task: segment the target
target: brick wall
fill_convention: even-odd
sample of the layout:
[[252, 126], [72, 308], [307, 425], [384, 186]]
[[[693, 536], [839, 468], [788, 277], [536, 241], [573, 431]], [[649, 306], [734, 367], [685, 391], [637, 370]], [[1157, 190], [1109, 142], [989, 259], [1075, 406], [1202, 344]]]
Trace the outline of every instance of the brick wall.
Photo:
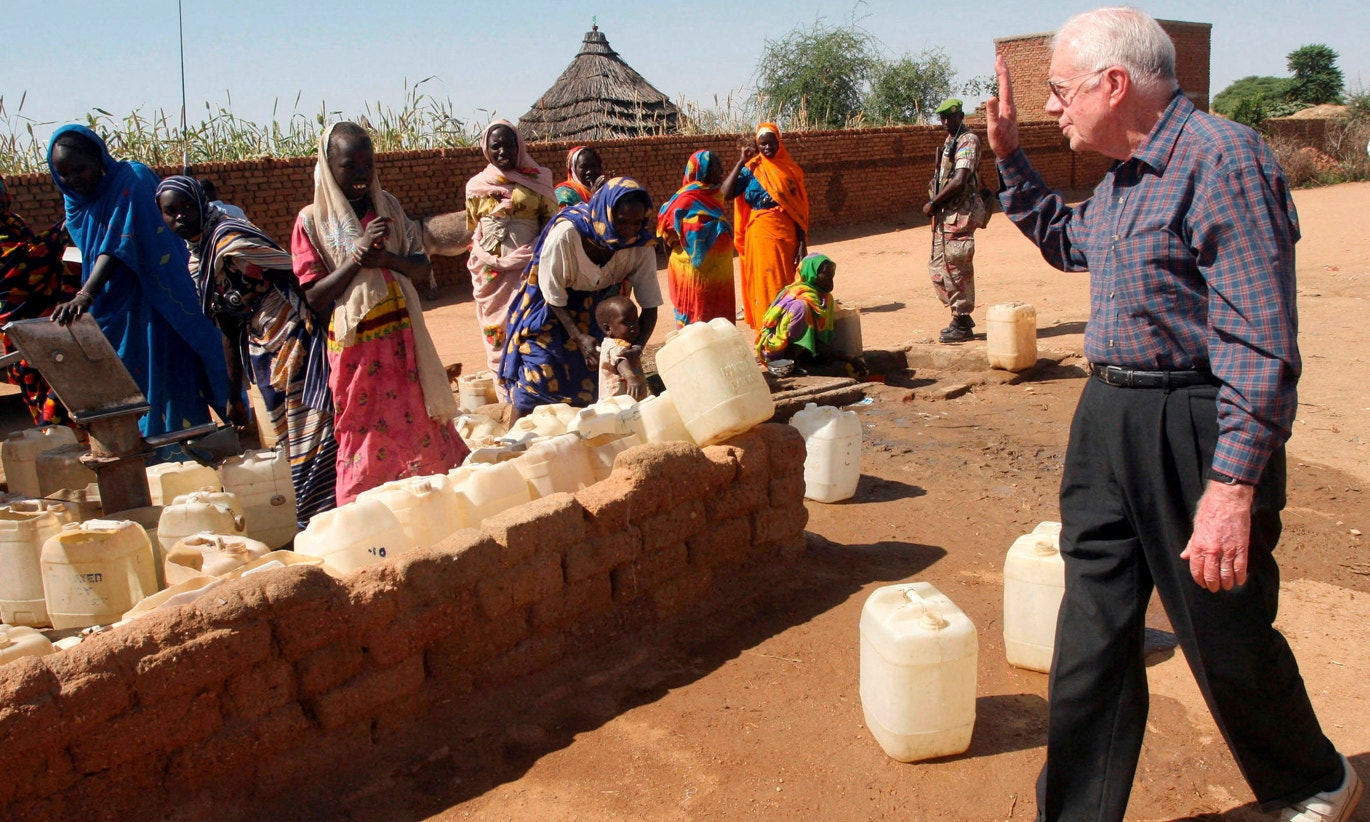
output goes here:
[[1339, 121], [1330, 119], [1285, 117], [1268, 119], [1261, 125], [1269, 138], [1291, 140], [1324, 151], [1328, 150], [1329, 134], [1339, 125]]
[[[1053, 33], [1036, 33], [995, 39], [996, 53], [1004, 56], [1014, 80], [1014, 95], [1021, 121], [1052, 119], [1044, 112], [1049, 90], [1046, 85], [1051, 57], [1050, 41]], [[1210, 70], [1211, 24], [1164, 20], [1159, 20], [1160, 25], [1170, 36], [1176, 47], [1176, 73], [1180, 86], [1200, 110], [1208, 111], [1210, 95]]]
[[[922, 206], [935, 155], [946, 134], [939, 126], [909, 126], [888, 128], [794, 133], [785, 137], [787, 148], [806, 171], [814, 229], [851, 226], [915, 214]], [[194, 168], [195, 175], [214, 179], [224, 200], [241, 206], [258, 225], [284, 245], [288, 242], [296, 213], [313, 198], [313, 158], [292, 158], [205, 164]], [[486, 164], [476, 148], [397, 152], [382, 155], [377, 165], [383, 186], [396, 196], [411, 215], [430, 215], [464, 209], [465, 182]], [[740, 135], [673, 136], [622, 139], [597, 144], [608, 172], [636, 177], [646, 185], [658, 205], [679, 187], [686, 160], [696, 149], [713, 149], [730, 165], [737, 159]], [[1033, 160], [1053, 186], [1067, 189], [1092, 188], [1107, 165], [1072, 155], [1054, 124], [1024, 124], [1021, 137]], [[16, 211], [36, 225], [48, 226], [62, 215], [61, 198], [47, 173], [16, 175], [7, 180]], [[570, 142], [534, 143], [529, 151], [559, 179], [564, 179], [564, 158]], [[440, 257], [435, 266], [441, 284], [467, 275], [463, 264]], [[992, 188], [997, 180], [991, 153], [986, 149], [981, 171], [981, 180]], [[156, 168], [159, 174], [179, 173], [179, 168]], [[983, 123], [969, 122], [983, 137]]]
[[313, 567], [295, 567], [224, 584], [192, 605], [167, 610], [90, 638], [69, 651], [0, 666], [0, 806], [6, 819], [143, 819], [224, 817], [329, 770], [352, 766], [378, 750], [378, 732], [411, 728], [445, 701], [481, 694], [625, 631], [672, 617], [707, 597], [714, 582], [752, 564], [790, 558], [803, 548], [803, 440], [790, 426], [766, 424], [725, 444], [701, 449], [682, 443], [641, 446], [620, 454], [611, 477], [574, 495], [556, 494], [487, 520], [481, 531], [465, 530], [432, 548], [402, 555], [336, 580]]

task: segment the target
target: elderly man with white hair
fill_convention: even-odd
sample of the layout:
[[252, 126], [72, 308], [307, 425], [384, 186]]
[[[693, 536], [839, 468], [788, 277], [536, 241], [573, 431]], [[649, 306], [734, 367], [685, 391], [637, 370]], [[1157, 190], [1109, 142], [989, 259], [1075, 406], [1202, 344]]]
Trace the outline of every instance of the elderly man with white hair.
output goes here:
[[1092, 368], [1073, 420], [1060, 496], [1066, 579], [1051, 674], [1047, 758], [1038, 783], [1039, 819], [1119, 820], [1124, 816], [1145, 730], [1148, 696], [1143, 650], [1145, 615], [1153, 589], [1158, 593], [1212, 714], [1262, 808], [1291, 820], [1348, 820], [1362, 794], [1359, 776], [1321, 731], [1289, 645], [1274, 627], [1280, 578], [1274, 556], [1285, 498], [1285, 443], [1290, 433], [1301, 366], [1297, 343], [1294, 246], [1300, 229], [1288, 186], [1275, 157], [1252, 130], [1197, 110], [1176, 84], [1174, 45], [1155, 20], [1134, 8], [1105, 8], [1072, 17], [1054, 37], [1046, 111], [1057, 118], [1073, 150], [1094, 150], [1116, 161], [1090, 199], [1073, 207], [1046, 186], [1019, 146], [1010, 74], [1001, 56], [996, 62], [1000, 94], [988, 103], [988, 137], [1006, 186], [1000, 196], [1007, 215], [1061, 271], [1090, 271], [1091, 311], [1084, 346]]

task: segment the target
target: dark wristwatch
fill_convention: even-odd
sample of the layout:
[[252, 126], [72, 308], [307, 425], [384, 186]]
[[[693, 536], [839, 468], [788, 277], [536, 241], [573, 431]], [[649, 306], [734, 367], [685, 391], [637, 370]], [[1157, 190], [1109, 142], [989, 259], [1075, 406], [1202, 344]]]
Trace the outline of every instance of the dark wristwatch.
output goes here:
[[1219, 483], [1230, 486], [1247, 485], [1251, 485], [1251, 483], [1243, 481], [1217, 471], [1210, 471], [1210, 479]]

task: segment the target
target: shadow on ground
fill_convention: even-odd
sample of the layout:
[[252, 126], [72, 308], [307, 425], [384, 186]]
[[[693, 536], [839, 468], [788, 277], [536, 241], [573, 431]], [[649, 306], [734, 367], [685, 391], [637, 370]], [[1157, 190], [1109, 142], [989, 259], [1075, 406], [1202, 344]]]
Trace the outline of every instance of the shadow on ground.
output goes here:
[[[564, 661], [496, 692], [442, 707], [397, 739], [383, 740], [370, 761], [302, 788], [293, 796], [280, 796], [247, 811], [243, 818], [310, 819], [422, 819], [522, 777], [541, 757], [570, 745], [577, 735], [594, 730], [615, 717], [700, 679], [767, 640], [842, 603], [871, 582], [903, 580], [922, 572], [947, 554], [941, 547], [894, 541], [862, 545], [838, 545], [809, 533], [807, 550], [795, 563], [760, 569], [719, 583], [709, 600], [675, 623], [625, 635], [599, 650]], [[1017, 698], [992, 698], [986, 711], [1000, 713], [997, 701]], [[1040, 744], [1040, 732], [1023, 744]], [[1038, 711], [1032, 710], [1027, 721], [1036, 724]], [[1023, 712], [1004, 704], [1003, 713]]]
[[1062, 323], [1044, 328], [1038, 328], [1036, 334], [1038, 339], [1078, 334], [1082, 334], [1086, 328], [1086, 323], [1082, 321]]

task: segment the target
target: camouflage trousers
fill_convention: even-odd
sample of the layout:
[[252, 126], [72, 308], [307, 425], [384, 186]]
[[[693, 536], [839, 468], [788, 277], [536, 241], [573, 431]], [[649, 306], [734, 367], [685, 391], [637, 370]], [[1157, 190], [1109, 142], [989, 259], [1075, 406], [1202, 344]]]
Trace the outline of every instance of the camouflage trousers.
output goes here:
[[953, 314], [971, 314], [975, 304], [974, 269], [974, 231], [950, 229], [937, 220], [932, 227], [932, 249], [929, 265], [929, 271], [934, 289], [940, 301], [951, 309]]

